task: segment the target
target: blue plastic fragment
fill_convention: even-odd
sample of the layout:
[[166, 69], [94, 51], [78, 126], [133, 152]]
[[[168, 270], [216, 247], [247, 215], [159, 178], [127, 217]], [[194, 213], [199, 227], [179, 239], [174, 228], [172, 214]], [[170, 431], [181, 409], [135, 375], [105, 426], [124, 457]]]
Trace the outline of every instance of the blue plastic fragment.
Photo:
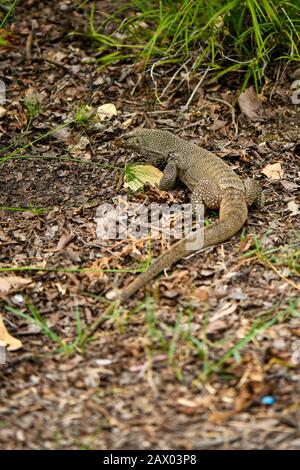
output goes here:
[[261, 398], [261, 404], [270, 406], [274, 404], [276, 401], [276, 399], [272, 396], [265, 396]]

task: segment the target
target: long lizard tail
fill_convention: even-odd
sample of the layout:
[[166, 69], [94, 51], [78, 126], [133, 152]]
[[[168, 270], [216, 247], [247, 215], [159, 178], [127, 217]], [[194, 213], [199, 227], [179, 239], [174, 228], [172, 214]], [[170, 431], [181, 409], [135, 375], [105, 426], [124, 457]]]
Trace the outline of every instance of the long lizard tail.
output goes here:
[[[240, 191], [230, 188], [224, 190], [220, 207], [219, 222], [198, 231], [192, 232], [188, 235], [174, 244], [166, 251], [159, 256], [146, 271], [141, 274], [125, 288], [115, 293], [121, 301], [125, 301], [141, 288], [148, 284], [153, 278], [165, 269], [191, 253], [200, 249], [221, 243], [227, 240], [237, 233], [244, 224], [247, 218], [248, 212], [247, 206], [244, 194]], [[108, 298], [114, 298], [113, 295]]]

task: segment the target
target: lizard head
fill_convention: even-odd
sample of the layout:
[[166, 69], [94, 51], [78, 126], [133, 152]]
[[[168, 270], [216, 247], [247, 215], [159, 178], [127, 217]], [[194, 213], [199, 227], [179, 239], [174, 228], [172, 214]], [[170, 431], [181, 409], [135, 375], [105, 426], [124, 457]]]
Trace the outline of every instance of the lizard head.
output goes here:
[[137, 129], [124, 135], [116, 141], [116, 146], [127, 148], [135, 151], [141, 154], [153, 162], [167, 159], [168, 155], [176, 150], [175, 146], [177, 137], [168, 131], [164, 130], [144, 129]]

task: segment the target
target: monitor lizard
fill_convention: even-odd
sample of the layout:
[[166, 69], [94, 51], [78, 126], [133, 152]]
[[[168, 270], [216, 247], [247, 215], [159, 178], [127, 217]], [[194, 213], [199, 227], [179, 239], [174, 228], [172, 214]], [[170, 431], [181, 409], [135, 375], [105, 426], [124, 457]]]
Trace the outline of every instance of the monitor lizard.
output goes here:
[[123, 289], [114, 289], [107, 294], [107, 298], [124, 301], [130, 298], [136, 291], [145, 286], [158, 274], [182, 258], [190, 254], [192, 245], [194, 251], [224, 242], [236, 234], [245, 223], [248, 215], [248, 207], [254, 203], [258, 205], [262, 203], [262, 192], [258, 183], [252, 179], [241, 179], [227, 163], [214, 154], [165, 130], [147, 129], [142, 128], [129, 132], [116, 141], [117, 146], [133, 150], [143, 155], [152, 163], [165, 163], [163, 174], [159, 184], [160, 190], [170, 190], [178, 177], [191, 190], [191, 203], [194, 208], [199, 202], [211, 209], [219, 209], [219, 222], [207, 226], [189, 234], [175, 243], [166, 251], [153, 261], [149, 268]]

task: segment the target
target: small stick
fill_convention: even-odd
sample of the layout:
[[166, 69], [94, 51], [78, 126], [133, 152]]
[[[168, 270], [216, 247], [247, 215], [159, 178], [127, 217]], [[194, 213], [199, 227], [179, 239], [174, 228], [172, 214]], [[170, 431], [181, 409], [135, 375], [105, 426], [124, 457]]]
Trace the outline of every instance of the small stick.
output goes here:
[[235, 129], [235, 136], [239, 135], [238, 134], [238, 125], [236, 119], [235, 110], [233, 105], [227, 101], [219, 98], [209, 97], [208, 98], [208, 99], [224, 104], [230, 108], [231, 112], [232, 119], [232, 123]]
[[186, 111], [188, 108], [190, 104], [193, 99], [196, 92], [203, 82], [207, 74], [210, 70], [210, 66], [209, 66], [204, 73], [198, 83], [195, 87], [187, 102], [185, 106], [183, 106], [183, 111]]

